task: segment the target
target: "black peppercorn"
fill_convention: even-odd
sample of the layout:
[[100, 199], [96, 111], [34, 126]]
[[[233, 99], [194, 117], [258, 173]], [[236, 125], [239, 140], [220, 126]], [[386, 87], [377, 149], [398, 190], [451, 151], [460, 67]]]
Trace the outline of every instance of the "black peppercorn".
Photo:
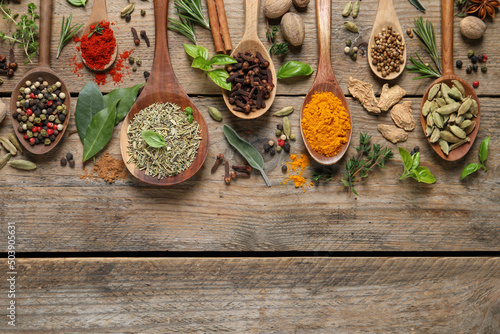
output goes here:
[[473, 66], [469, 65], [466, 70], [466, 71], [468, 74], [472, 73], [472, 67]]
[[61, 158], [60, 163], [61, 167], [62, 165], [63, 167], [67, 165], [67, 160], [65, 158]]
[[73, 168], [75, 167], [75, 161], [73, 160], [69, 160], [69, 162], [68, 162], [70, 167]]
[[473, 56], [472, 55], [471, 60], [473, 64], [477, 63], [478, 59], [478, 57], [477, 56]]
[[460, 68], [461, 70], [463, 63], [461, 60], [457, 60], [456, 62], [456, 66], [459, 70]]
[[284, 151], [287, 153], [291, 152], [290, 151], [290, 144], [287, 142], [285, 142], [285, 144], [283, 146]]
[[477, 72], [478, 68], [478, 65], [477, 64], [473, 64], [472, 66], [472, 70], [475, 72]]
[[67, 153], [66, 156], [66, 158], [68, 161], [73, 160], [73, 154], [71, 153]]
[[264, 150], [266, 153], [270, 151], [271, 147], [267, 142], [264, 146]]
[[274, 156], [276, 152], [274, 148], [271, 148], [269, 152], [271, 156]]
[[55, 135], [53, 135], [53, 134], [49, 136], [49, 138], [51, 141], [51, 142], [55, 141], [56, 138]]
[[125, 18], [126, 22], [130, 22], [131, 21], [131, 17], [130, 13], [129, 13], [125, 15]]
[[288, 165], [282, 165], [282, 167], [281, 168], [283, 173], [286, 173], [288, 169], [287, 166]]
[[62, 114], [59, 114], [58, 117], [61, 122], [64, 122], [66, 116]]

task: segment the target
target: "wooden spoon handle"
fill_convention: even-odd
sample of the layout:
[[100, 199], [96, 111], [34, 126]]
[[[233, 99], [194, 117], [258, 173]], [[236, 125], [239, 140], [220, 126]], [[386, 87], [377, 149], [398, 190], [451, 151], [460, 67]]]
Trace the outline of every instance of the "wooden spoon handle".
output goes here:
[[102, 18], [106, 17], [107, 20], [107, 13], [106, 0], [94, 0], [94, 1], [90, 17], [95, 18]]
[[331, 61], [331, 0], [316, 0], [316, 14], [318, 34], [319, 51], [318, 66], [318, 73], [321, 68], [321, 71], [331, 71], [333, 75], [333, 71]]
[[441, 9], [442, 43], [442, 51], [443, 71], [443, 75], [448, 74], [453, 74], [453, 10], [454, 2], [451, 0], [441, 0]]
[[52, 0], [40, 0], [40, 32], [39, 39], [40, 43], [39, 56], [39, 66], [44, 67], [50, 67], [50, 44], [51, 38], [52, 16]]
[[245, 0], [245, 29], [244, 34], [242, 39], [244, 40], [251, 39], [258, 40], [258, 33], [257, 28], [258, 20], [260, 5], [260, 0]]
[[394, 7], [393, 0], [379, 0], [377, 15], [377, 17], [380, 16], [384, 18], [391, 17], [396, 17], [395, 9]]

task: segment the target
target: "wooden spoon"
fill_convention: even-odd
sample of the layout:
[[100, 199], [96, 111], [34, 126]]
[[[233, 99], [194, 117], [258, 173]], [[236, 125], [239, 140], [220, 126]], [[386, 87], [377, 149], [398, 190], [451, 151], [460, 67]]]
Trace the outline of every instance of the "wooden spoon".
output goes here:
[[[369, 41], [367, 55], [368, 62], [373, 73], [380, 78], [384, 80], [392, 80], [399, 76], [404, 70], [406, 63], [407, 54], [406, 49], [407, 49], [404, 38], [404, 35], [395, 11], [393, 3], [393, 0], [379, 0], [379, 4], [377, 13]], [[386, 30], [388, 26], [391, 26], [393, 31], [399, 33], [402, 38], [402, 42], [405, 46], [403, 56], [403, 64], [400, 64], [400, 68], [399, 72], [393, 72], [383, 77], [381, 72], [377, 71], [377, 66], [372, 64], [371, 48], [375, 43], [374, 37], [380, 33], [384, 27]]]
[[[206, 158], [208, 152], [209, 136], [207, 125], [202, 115], [195, 105], [184, 91], [177, 80], [171, 64], [168, 48], [167, 33], [168, 0], [154, 0], [155, 34], [155, 51], [153, 64], [150, 76], [143, 90], [124, 120], [121, 130], [120, 137], [120, 145], [122, 156], [126, 166], [133, 176], [145, 182], [155, 185], [160, 185], [164, 186], [176, 184], [186, 180], [193, 176], [202, 166]], [[139, 111], [156, 102], [162, 103], [169, 102], [177, 104], [183, 109], [189, 106], [193, 109], [193, 114], [194, 120], [198, 122], [201, 130], [200, 137], [202, 137], [196, 157], [188, 169], [177, 175], [165, 178], [160, 180], [156, 177], [146, 175], [144, 170], [139, 170], [134, 163], [126, 163], [129, 159], [128, 148], [128, 140], [127, 129], [134, 117]]]
[[50, 84], [55, 84], [58, 80], [62, 84], [60, 89], [66, 96], [64, 102], [68, 113], [63, 123], [64, 129], [60, 131], [55, 140], [50, 145], [38, 144], [31, 146], [28, 141], [24, 138], [24, 133], [20, 133], [18, 129], [20, 125], [17, 119], [11, 118], [14, 131], [21, 144], [30, 152], [34, 154], [43, 154], [48, 152], [54, 148], [59, 142], [63, 136], [67, 128], [69, 122], [70, 116], [71, 101], [69, 91], [63, 80], [50, 68], [50, 50], [51, 34], [52, 12], [52, 0], [40, 0], [40, 33], [39, 38], [40, 44], [39, 62], [38, 66], [25, 74], [19, 81], [11, 93], [10, 106], [11, 115], [17, 108], [16, 103], [21, 87], [25, 87], [25, 81], [37, 82], [39, 76]]
[[300, 117], [301, 121], [303, 117], [303, 111], [305, 107], [311, 100], [313, 95], [317, 92], [332, 92], [342, 103], [349, 116], [349, 121], [351, 125], [351, 129], [347, 133], [348, 141], [335, 156], [327, 157], [313, 150], [305, 137], [301, 122], [300, 126], [304, 143], [311, 157], [317, 162], [324, 165], [329, 165], [334, 164], [340, 160], [346, 152], [350, 142], [352, 130], [352, 121], [350, 111], [345, 97], [334, 75], [331, 62], [331, 0], [316, 0], [316, 14], [318, 29], [319, 55], [318, 62], [318, 67], [315, 79], [311, 88], [306, 96], [301, 111]]
[[[89, 18], [85, 26], [83, 31], [83, 35], [87, 35], [90, 31], [90, 27], [95, 24], [105, 21], [109, 22], [109, 17], [108, 19], [106, 4], [106, 0], [94, 0], [92, 10]], [[90, 66], [86, 63], [86, 61], [82, 56], [82, 62], [91, 70], [97, 72], [102, 72], [106, 70], [111, 67], [114, 63], [116, 59], [118, 51], [118, 44], [116, 44], [115, 49], [108, 64], [101, 69], [95, 69]]]
[[[454, 74], [453, 67], [453, 1], [447, 0], [441, 0], [441, 10], [442, 41], [443, 75], [432, 83], [426, 91], [422, 100], [421, 109], [428, 98], [430, 88], [436, 84], [445, 83], [452, 88], [452, 80], [458, 80], [464, 87], [466, 96], [470, 96], [477, 101], [479, 110], [477, 116], [473, 120], [477, 123], [472, 133], [469, 134], [470, 142], [462, 145], [456, 149], [449, 152], [448, 157], [443, 153], [438, 143], [430, 144], [430, 139], [426, 138], [431, 146], [438, 155], [445, 160], [450, 161], [455, 161], [460, 159], [465, 156], [472, 146], [478, 132], [480, 121], [480, 109], [478, 97], [474, 89], [464, 80]], [[427, 123], [421, 112], [421, 122], [424, 133], [425, 133]]]
[[264, 114], [272, 105], [276, 94], [277, 84], [276, 71], [271, 58], [267, 50], [258, 37], [257, 30], [258, 18], [260, 7], [260, 0], [245, 0], [245, 30], [241, 41], [233, 51], [231, 55], [234, 58], [239, 52], [243, 53], [248, 51], [255, 55], [256, 52], [260, 52], [265, 59], [269, 61], [269, 65], [272, 75], [272, 82], [275, 86], [271, 92], [269, 98], [265, 100], [266, 107], [252, 111], [248, 114], [234, 110], [234, 105], [229, 104], [229, 93], [227, 90], [223, 90], [223, 98], [229, 110], [238, 117], [244, 119], [254, 119]]

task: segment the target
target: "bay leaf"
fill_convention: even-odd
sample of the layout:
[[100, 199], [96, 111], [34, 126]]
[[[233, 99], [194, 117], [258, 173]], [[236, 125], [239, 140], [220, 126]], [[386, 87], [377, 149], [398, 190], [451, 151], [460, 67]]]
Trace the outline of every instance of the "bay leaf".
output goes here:
[[116, 118], [114, 124], [116, 125], [125, 118], [127, 114], [130, 110], [137, 98], [137, 95], [141, 87], [142, 87], [146, 84], [142, 83], [131, 87], [125, 88], [118, 88], [111, 91], [111, 92], [104, 96], [104, 102], [106, 107], [110, 107], [117, 101], [119, 101], [116, 107]]
[[116, 115], [116, 106], [119, 101], [117, 101], [110, 107], [106, 107], [98, 112], [92, 119], [87, 129], [84, 141], [83, 162], [87, 161], [105, 147], [112, 137]]
[[82, 89], [79, 94], [75, 112], [75, 121], [79, 136], [83, 144], [87, 129], [93, 117], [101, 110], [105, 108], [104, 100], [102, 94], [97, 86], [93, 81], [89, 81]]

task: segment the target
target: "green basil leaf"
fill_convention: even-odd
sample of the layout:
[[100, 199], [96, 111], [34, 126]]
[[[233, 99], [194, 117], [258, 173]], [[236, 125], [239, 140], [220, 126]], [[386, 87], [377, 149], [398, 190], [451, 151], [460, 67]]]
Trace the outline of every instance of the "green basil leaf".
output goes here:
[[428, 184], [432, 184], [436, 182], [436, 179], [432, 174], [428, 168], [421, 166], [420, 165], [412, 171], [412, 175], [414, 171], [416, 177], [415, 177], [418, 181], [419, 182], [427, 183]]
[[277, 73], [277, 78], [280, 79], [288, 78], [298, 76], [307, 76], [313, 73], [314, 71], [311, 66], [303, 62], [297, 61], [289, 61], [281, 66]]
[[160, 148], [166, 146], [166, 144], [165, 140], [161, 135], [154, 131], [150, 130], [145, 130], [140, 133], [148, 145], [155, 148]]
[[131, 87], [125, 88], [118, 88], [111, 91], [111, 92], [104, 96], [104, 100], [105, 106], [109, 108], [112, 107], [115, 102], [119, 101], [116, 107], [116, 116], [115, 125], [122, 121], [130, 110], [134, 103], [137, 98], [138, 91], [146, 84], [142, 83]]
[[420, 152], [417, 152], [412, 155], [412, 163], [413, 161], [411, 168], [412, 170], [418, 167], [420, 160]]
[[481, 163], [484, 164], [485, 160], [487, 159], [489, 150], [490, 136], [486, 138], [481, 142], [479, 151], [479, 155]]
[[231, 84], [225, 81], [227, 77], [228, 79], [229, 75], [226, 70], [220, 69], [210, 71], [206, 72], [215, 84], [224, 89], [230, 91], [231, 89]]
[[225, 124], [223, 126], [223, 131], [226, 138], [231, 145], [246, 159], [249, 165], [256, 169], [260, 171], [265, 180], [266, 183], [270, 188], [271, 184], [264, 171], [264, 162], [263, 158], [254, 146], [240, 137], [236, 132], [236, 131], [229, 126]]
[[214, 55], [210, 60], [210, 64], [219, 65], [225, 65], [230, 64], [237, 63], [236, 59], [233, 58], [229, 56], [222, 54], [216, 54], [218, 55]]
[[405, 172], [412, 170], [413, 161], [411, 156], [409, 152], [405, 149], [401, 147], [398, 147], [400, 155], [402, 159], [404, 166]]
[[201, 57], [196, 57], [193, 61], [190, 67], [202, 69], [204, 71], [208, 71], [212, 69], [213, 68], [209, 61]]
[[481, 165], [480, 165], [476, 163], [472, 163], [468, 165], [467, 165], [462, 172], [461, 177], [462, 180], [467, 176], [475, 172], [480, 169]]
[[184, 44], [185, 52], [193, 58], [201, 57], [208, 61], [209, 53], [207, 49], [201, 46], [194, 45], [188, 44]]
[[87, 161], [105, 147], [111, 138], [113, 133], [115, 118], [116, 120], [116, 105], [118, 101], [110, 108], [107, 107], [98, 112], [92, 119], [88, 127], [84, 141], [83, 162]]
[[101, 110], [105, 108], [104, 100], [102, 94], [97, 86], [93, 81], [89, 81], [82, 89], [79, 94], [75, 112], [75, 121], [78, 133], [83, 144], [86, 135], [86, 131], [94, 116]]

